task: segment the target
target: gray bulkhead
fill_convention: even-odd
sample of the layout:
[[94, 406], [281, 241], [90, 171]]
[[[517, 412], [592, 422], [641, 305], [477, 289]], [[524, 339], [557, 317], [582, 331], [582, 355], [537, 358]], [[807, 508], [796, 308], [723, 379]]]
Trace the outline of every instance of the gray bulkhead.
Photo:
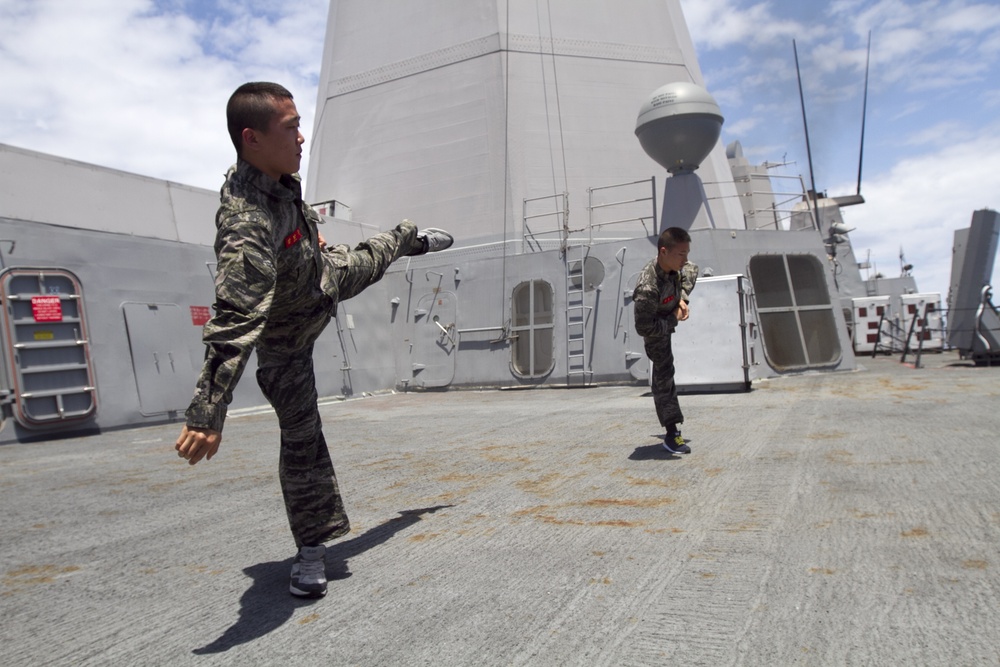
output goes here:
[[[578, 248], [588, 256], [587, 266], [601, 277], [596, 284], [584, 275], [584, 373], [575, 373], [571, 354], [573, 313], [565, 263], [561, 249], [514, 253], [515, 242], [454, 249], [433, 255], [400, 260], [386, 275], [382, 282], [342, 305], [338, 315], [345, 383], [351, 393], [391, 387], [402, 390], [453, 387], [501, 387], [643, 382], [649, 378], [642, 340], [633, 329], [631, 294], [639, 271], [656, 253], [649, 237], [597, 242]], [[818, 235], [726, 230], [692, 231], [692, 258], [706, 273], [692, 295], [692, 319], [677, 326], [678, 383], [687, 391], [748, 388], [751, 380], [807, 370], [854, 370], [855, 364], [848, 332]], [[749, 272], [751, 258], [779, 263], [762, 267], [770, 276], [792, 258], [790, 273], [794, 285], [769, 301], [770, 306], [761, 314]], [[515, 306], [517, 290], [530, 282], [539, 283], [547, 296], [538, 309], [542, 321], [533, 328], [519, 327]], [[535, 335], [534, 366], [519, 361], [518, 341]]]
[[[215, 192], [149, 178], [7, 146], [0, 146], [0, 170], [9, 186], [0, 199], [0, 281], [4, 303], [0, 316], [0, 346], [3, 350], [0, 383], [7, 419], [0, 441], [49, 437], [62, 431], [94, 430], [177, 419], [189, 403], [204, 352], [200, 327], [213, 302], [214, 253], [211, 247], [218, 196]], [[233, 404], [236, 408], [262, 404], [263, 398], [252, 381], [243, 383]], [[62, 303], [53, 317], [40, 317], [28, 304], [57, 296]], [[84, 418], [78, 418], [76, 404], [81, 394], [92, 393], [96, 408]]]
[[1000, 214], [993, 210], [983, 209], [973, 212], [970, 227], [956, 231], [954, 235], [952, 272], [948, 300], [949, 328], [948, 343], [961, 351], [964, 358], [995, 362], [1000, 356], [1000, 321], [993, 300], [994, 296], [990, 284], [1000, 236]]

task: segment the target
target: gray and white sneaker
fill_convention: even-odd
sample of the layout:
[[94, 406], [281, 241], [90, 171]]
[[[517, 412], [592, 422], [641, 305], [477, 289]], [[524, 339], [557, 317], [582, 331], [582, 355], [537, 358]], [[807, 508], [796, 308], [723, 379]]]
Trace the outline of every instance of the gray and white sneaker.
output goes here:
[[428, 228], [418, 231], [416, 236], [423, 244], [424, 248], [422, 252], [418, 251], [416, 254], [424, 254], [430, 252], [435, 252], [447, 249], [453, 244], [454, 240], [453, 236], [446, 231], [436, 228]]
[[301, 547], [292, 565], [290, 584], [290, 594], [300, 597], [315, 598], [323, 597], [327, 591], [327, 582], [325, 568], [325, 557], [326, 549], [325, 545]]

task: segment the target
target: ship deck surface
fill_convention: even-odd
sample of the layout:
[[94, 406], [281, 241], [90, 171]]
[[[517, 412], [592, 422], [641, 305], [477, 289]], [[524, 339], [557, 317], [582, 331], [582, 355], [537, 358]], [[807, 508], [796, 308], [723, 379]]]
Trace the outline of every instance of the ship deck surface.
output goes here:
[[682, 396], [692, 454], [672, 457], [661, 448], [651, 400], [644, 387], [407, 393], [325, 403], [321, 413], [354, 530], [328, 551], [329, 595], [320, 601], [298, 600], [286, 592], [293, 548], [277, 484], [277, 420], [266, 412], [231, 418], [218, 457], [190, 468], [172, 452], [177, 424], [0, 448], [2, 561], [0, 641], [4, 665], [249, 664], [339, 665], [994, 664], [1000, 662], [1000, 459], [1000, 368], [975, 368], [949, 353], [923, 355], [921, 369], [900, 364], [898, 357], [862, 358], [859, 372], [803, 375], [755, 383], [748, 393]]

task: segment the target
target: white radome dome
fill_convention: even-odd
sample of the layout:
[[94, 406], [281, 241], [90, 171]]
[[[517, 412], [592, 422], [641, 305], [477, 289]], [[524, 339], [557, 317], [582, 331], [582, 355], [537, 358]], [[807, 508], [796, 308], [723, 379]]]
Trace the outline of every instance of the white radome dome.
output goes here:
[[703, 88], [695, 84], [686, 82], [674, 82], [661, 87], [653, 92], [638, 114], [635, 133], [644, 151], [659, 164], [673, 174], [690, 172], [698, 168], [714, 147], [720, 136], [724, 119], [714, 98]]

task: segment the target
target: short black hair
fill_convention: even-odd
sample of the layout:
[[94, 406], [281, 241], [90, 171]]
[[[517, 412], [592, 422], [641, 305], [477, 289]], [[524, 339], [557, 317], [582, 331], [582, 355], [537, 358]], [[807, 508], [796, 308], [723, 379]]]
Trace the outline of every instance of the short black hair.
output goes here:
[[250, 82], [242, 85], [231, 95], [226, 108], [228, 130], [238, 156], [241, 155], [243, 130], [247, 128], [265, 132], [275, 112], [275, 101], [283, 99], [293, 99], [292, 93], [279, 84], [267, 82]]
[[691, 237], [687, 231], [678, 227], [669, 227], [662, 232], [659, 237], [657, 247], [662, 248], [671, 249], [680, 243], [691, 243]]

